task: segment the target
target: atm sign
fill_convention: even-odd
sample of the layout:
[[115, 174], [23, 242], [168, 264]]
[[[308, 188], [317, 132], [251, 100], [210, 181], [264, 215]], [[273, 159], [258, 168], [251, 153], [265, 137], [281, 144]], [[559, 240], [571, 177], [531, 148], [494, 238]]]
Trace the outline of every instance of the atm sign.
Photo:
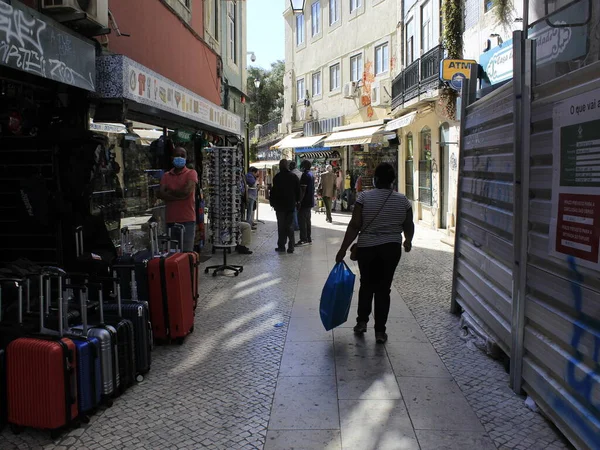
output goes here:
[[461, 75], [465, 78], [469, 78], [470, 76], [471, 67], [478, 64], [477, 61], [473, 60], [444, 59], [441, 63], [440, 78], [444, 81], [450, 81], [458, 75]]

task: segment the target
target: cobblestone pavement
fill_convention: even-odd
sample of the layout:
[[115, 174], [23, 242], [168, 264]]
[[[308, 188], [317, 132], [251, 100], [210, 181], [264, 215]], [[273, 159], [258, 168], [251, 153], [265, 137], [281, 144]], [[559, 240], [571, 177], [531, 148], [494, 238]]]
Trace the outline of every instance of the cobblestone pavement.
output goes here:
[[[481, 450], [494, 449], [490, 436], [498, 448], [566, 448], [542, 417], [529, 411], [507, 386], [508, 378], [501, 366], [476, 350], [472, 350], [459, 338], [458, 319], [447, 313], [452, 269], [451, 248], [439, 243], [439, 233], [419, 229], [413, 252], [404, 256], [397, 274], [389, 323], [390, 341], [385, 347], [375, 345], [371, 330], [363, 341], [354, 337], [351, 331], [354, 311], [347, 325], [327, 334], [318, 320], [318, 298], [342, 238], [348, 216], [335, 216], [334, 225], [326, 225], [322, 215], [314, 216], [314, 244], [291, 255], [275, 255], [275, 219], [268, 207], [261, 207], [261, 216], [267, 220], [254, 235], [253, 256], [233, 256], [230, 260], [244, 264], [245, 270], [238, 278], [201, 276], [202, 302], [198, 309], [195, 330], [182, 346], [157, 347], [154, 353], [152, 369], [145, 381], [129, 390], [109, 409], [102, 410], [86, 425], [52, 442], [46, 433], [27, 431], [17, 436], [6, 430], [0, 434], [0, 449], [258, 449], [310, 448], [314, 449], [453, 448]], [[220, 257], [216, 254], [206, 265], [219, 263]], [[397, 292], [401, 292], [409, 311]]]
[[515, 395], [509, 387], [509, 377], [501, 363], [486, 356], [479, 350], [467, 344], [461, 337], [459, 331], [459, 317], [449, 313], [452, 281], [453, 249], [440, 241], [444, 234], [419, 227], [415, 237], [415, 251], [404, 255], [400, 270], [397, 271], [394, 284], [432, 344], [499, 450], [518, 449], [565, 449], [572, 448], [564, 439], [560, 433], [539, 414], [531, 411], [524, 404], [524, 398]]

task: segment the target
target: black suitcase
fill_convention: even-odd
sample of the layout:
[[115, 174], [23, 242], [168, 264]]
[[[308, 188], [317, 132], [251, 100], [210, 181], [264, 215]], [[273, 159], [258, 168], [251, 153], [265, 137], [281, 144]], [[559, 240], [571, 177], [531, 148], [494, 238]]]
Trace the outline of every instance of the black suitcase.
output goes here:
[[119, 285], [117, 285], [117, 309], [114, 313], [107, 309], [111, 304], [103, 304], [105, 312], [105, 323], [114, 327], [117, 334], [117, 343], [119, 360], [118, 364], [120, 380], [120, 392], [122, 393], [135, 383], [137, 374], [135, 353], [135, 333], [132, 321], [124, 318], [123, 319]]
[[[114, 266], [116, 276], [117, 272], [122, 273], [129, 270], [132, 288], [130, 288], [133, 298], [130, 300], [121, 300], [121, 311], [122, 317], [131, 321], [133, 325], [135, 337], [135, 360], [137, 372], [137, 382], [143, 381], [143, 375], [149, 371], [151, 366], [151, 354], [153, 343], [152, 332], [148, 302], [142, 301], [136, 299], [136, 277], [134, 268], [131, 264], [130, 266]], [[120, 314], [118, 304], [113, 304], [105, 305], [105, 311], [110, 311], [116, 315]], [[116, 288], [117, 296], [122, 296], [120, 290], [121, 282]]]

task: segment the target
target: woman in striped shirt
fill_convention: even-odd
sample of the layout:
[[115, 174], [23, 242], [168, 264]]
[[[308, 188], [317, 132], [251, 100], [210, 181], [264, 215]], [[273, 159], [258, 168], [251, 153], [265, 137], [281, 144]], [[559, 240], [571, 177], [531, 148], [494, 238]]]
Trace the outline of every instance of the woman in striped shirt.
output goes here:
[[386, 325], [390, 307], [390, 290], [396, 268], [400, 260], [403, 246], [406, 253], [411, 251], [414, 232], [413, 214], [410, 201], [402, 194], [393, 191], [393, 183], [396, 176], [394, 168], [389, 163], [382, 163], [376, 168], [373, 180], [375, 189], [361, 192], [357, 198], [352, 218], [349, 224], [341, 247], [336, 257], [337, 263], [343, 260], [351, 244], [358, 235], [357, 255], [360, 272], [360, 285], [357, 324], [354, 328], [355, 333], [363, 333], [367, 331], [367, 323], [372, 310], [373, 298], [375, 305], [374, 317], [375, 321], [374, 327], [377, 343], [387, 342]]

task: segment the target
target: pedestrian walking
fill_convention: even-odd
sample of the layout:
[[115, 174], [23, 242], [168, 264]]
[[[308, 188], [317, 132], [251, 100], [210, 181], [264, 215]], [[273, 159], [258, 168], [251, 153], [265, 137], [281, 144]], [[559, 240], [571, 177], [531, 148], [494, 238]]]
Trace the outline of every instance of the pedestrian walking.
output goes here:
[[[292, 161], [290, 163], [290, 171], [295, 174], [298, 178], [300, 180], [302, 176], [302, 172], [297, 168], [296, 162]], [[295, 231], [299, 231], [299, 226], [298, 211], [297, 208], [294, 212], [294, 229]]]
[[403, 246], [406, 253], [411, 251], [414, 232], [413, 214], [410, 201], [402, 194], [393, 191], [393, 183], [396, 177], [394, 168], [389, 163], [383, 163], [376, 167], [374, 178], [374, 189], [360, 193], [356, 201], [353, 214], [340, 249], [336, 257], [336, 262], [342, 262], [351, 243], [358, 237], [358, 243], [353, 246], [351, 258], [358, 261], [360, 273], [360, 285], [357, 324], [354, 328], [354, 333], [363, 333], [367, 331], [367, 325], [374, 301], [375, 336], [378, 343], [387, 342], [386, 325], [390, 307], [390, 290], [396, 268], [400, 260]]
[[344, 181], [344, 189], [342, 197], [342, 211], [349, 211], [352, 204], [352, 191], [353, 181], [351, 172], [347, 169]]
[[248, 195], [247, 196], [247, 207], [246, 222], [250, 224], [252, 228], [255, 228], [255, 224], [253, 220], [254, 211], [256, 207], [256, 203], [258, 198], [258, 190], [257, 181], [258, 169], [255, 167], [250, 167], [248, 172], [246, 176], [246, 182]]
[[327, 222], [332, 223], [332, 217], [331, 213], [332, 205], [332, 200], [336, 194], [336, 177], [332, 170], [333, 170], [331, 165], [326, 165], [326, 172], [321, 175], [320, 186], [319, 190], [323, 200], [326, 210], [326, 218]]
[[[198, 181], [198, 175], [196, 170], [186, 167], [187, 159], [187, 153], [185, 149], [181, 147], [177, 147], [174, 151], [172, 157], [172, 161], [174, 168], [164, 174], [160, 181], [160, 187], [157, 196], [165, 202], [166, 206], [166, 222], [169, 229], [173, 227], [175, 223], [184, 225], [185, 230], [184, 235], [183, 242], [179, 242], [179, 248], [185, 252], [192, 252], [194, 247], [196, 224], [195, 192]], [[178, 235], [173, 239], [180, 239]]]
[[300, 229], [300, 240], [296, 245], [312, 244], [311, 231], [311, 212], [313, 207], [315, 206], [314, 197], [315, 184], [314, 177], [311, 171], [311, 162], [305, 159], [301, 164], [301, 168], [303, 172], [300, 180], [301, 192], [302, 192], [299, 211], [298, 213]]
[[278, 228], [278, 242], [276, 252], [285, 252], [287, 243], [287, 253], [294, 253], [294, 239], [293, 216], [300, 200], [301, 191], [299, 178], [289, 170], [289, 161], [284, 159], [280, 161], [280, 171], [273, 179], [273, 184], [270, 196], [270, 203], [276, 212]]
[[333, 203], [333, 208], [332, 206], [333, 211], [337, 211], [338, 210], [337, 206], [338, 204], [338, 200], [341, 204], [341, 194], [343, 191], [343, 182], [344, 180], [341, 175], [340, 170], [336, 168], [334, 172], [336, 177], [336, 192]]

